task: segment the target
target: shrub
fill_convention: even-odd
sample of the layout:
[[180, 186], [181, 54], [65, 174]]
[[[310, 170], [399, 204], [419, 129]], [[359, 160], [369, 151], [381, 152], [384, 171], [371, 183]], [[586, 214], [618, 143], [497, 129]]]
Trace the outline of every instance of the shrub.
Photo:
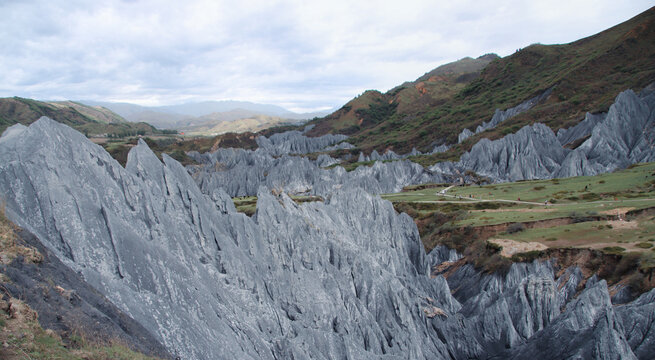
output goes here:
[[604, 247], [602, 250], [607, 253], [614, 254], [619, 254], [625, 251], [626, 249], [622, 247], [617, 246], [614, 246], [610, 247]]
[[494, 253], [501, 252], [503, 248], [501, 245], [488, 241], [486, 243], [486, 247]]
[[635, 252], [627, 253], [623, 255], [618, 263], [615, 268], [615, 276], [621, 276], [638, 268], [641, 255], [641, 253]]
[[645, 249], [649, 249], [650, 248], [654, 245], [648, 242], [641, 242], [637, 244], [634, 246]]
[[519, 253], [512, 255], [511, 260], [514, 262], [531, 262], [540, 257], [543, 256], [544, 252], [539, 250], [534, 250], [526, 252], [523, 253]]
[[537, 191], [545, 189], [545, 186], [536, 186], [532, 188], [534, 189], [532, 190], [536, 190]]
[[524, 229], [525, 231], [525, 226], [521, 223], [514, 223], [509, 225], [506, 231], [509, 234], [511, 234], [523, 231]]

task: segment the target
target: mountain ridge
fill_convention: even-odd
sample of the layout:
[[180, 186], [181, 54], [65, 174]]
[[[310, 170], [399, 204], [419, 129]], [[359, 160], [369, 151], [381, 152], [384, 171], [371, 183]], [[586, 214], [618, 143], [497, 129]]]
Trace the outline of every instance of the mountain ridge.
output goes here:
[[[543, 122], [554, 131], [573, 126], [583, 119], [585, 112], [606, 111], [619, 92], [629, 88], [638, 91], [655, 80], [655, 18], [655, 8], [651, 8], [627, 21], [594, 35], [564, 45], [549, 45], [533, 44], [506, 57], [492, 60], [476, 75], [466, 79], [466, 86], [452, 91], [441, 103], [428, 91], [423, 93], [423, 100], [408, 103], [402, 96], [403, 92], [423, 91], [403, 84], [385, 93], [369, 91], [351, 101], [329, 116], [311, 121], [315, 126], [310, 136], [342, 132], [352, 136], [350, 142], [367, 152], [374, 150], [381, 152], [391, 149], [398, 153], [407, 153], [414, 147], [429, 152], [434, 146], [444, 144], [457, 144], [457, 136], [464, 128], [473, 129], [491, 118], [496, 109], [508, 109], [553, 87], [553, 93], [546, 101], [502, 124], [496, 129], [479, 134], [461, 145], [453, 147], [449, 156], [466, 151], [481, 138], [497, 139], [535, 121]], [[429, 79], [429, 73], [408, 84], [418, 85], [423, 80]], [[403, 110], [404, 103], [409, 109]]]
[[241, 118], [251, 118], [255, 116], [265, 116], [281, 119], [276, 123], [281, 123], [281, 120], [306, 120], [326, 114], [327, 112], [296, 113], [276, 105], [262, 104], [246, 101], [223, 100], [219, 101], [209, 101], [185, 103], [177, 105], [155, 106], [144, 106], [128, 103], [117, 103], [101, 101], [82, 100], [78, 102], [93, 105], [99, 105], [110, 109], [130, 121], [141, 121], [150, 123], [159, 128], [178, 128], [184, 130], [187, 122], [208, 121], [213, 117], [229, 117], [237, 110], [243, 110], [249, 113]]

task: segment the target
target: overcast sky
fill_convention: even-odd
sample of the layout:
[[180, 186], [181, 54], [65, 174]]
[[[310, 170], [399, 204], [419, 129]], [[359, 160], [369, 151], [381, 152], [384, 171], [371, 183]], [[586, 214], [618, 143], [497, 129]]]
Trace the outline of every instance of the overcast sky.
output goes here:
[[387, 90], [407, 80], [413, 80], [439, 65], [468, 56], [475, 57], [491, 52], [504, 56], [533, 43], [567, 43], [596, 33], [631, 18], [652, 6], [652, 0], [453, 1], [429, 0], [363, 1], [355, 0], [307, 1], [125, 0], [121, 1], [43, 0], [0, 0], [0, 97], [17, 96], [46, 100], [83, 99], [130, 102], [145, 105], [165, 105], [204, 100], [242, 100], [279, 105], [294, 111], [308, 111], [338, 107], [367, 89]]

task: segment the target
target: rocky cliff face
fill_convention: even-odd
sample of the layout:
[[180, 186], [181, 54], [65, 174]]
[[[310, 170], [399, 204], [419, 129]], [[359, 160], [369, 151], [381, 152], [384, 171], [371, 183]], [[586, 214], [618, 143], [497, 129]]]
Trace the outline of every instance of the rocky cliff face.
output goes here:
[[166, 155], [162, 164], [143, 142], [131, 150], [125, 170], [101, 148], [69, 128], [45, 118], [27, 128], [13, 129], [12, 136], [0, 138], [0, 188], [6, 197], [8, 217], [36, 234], [54, 254], [165, 344], [171, 353], [193, 359], [268, 359], [291, 358], [323, 359], [346, 358], [422, 359], [515, 357], [558, 358], [648, 358], [654, 345], [653, 323], [641, 320], [653, 317], [652, 291], [634, 303], [613, 307], [603, 280], [581, 289], [575, 269], [569, 269], [566, 277], [556, 278], [553, 263], [515, 264], [506, 276], [482, 274], [465, 265], [448, 278], [428, 276], [433, 262], [456, 259], [458, 255], [443, 249], [427, 257], [412, 219], [396, 213], [390, 203], [349, 185], [331, 191], [325, 201], [298, 205], [285, 195], [274, 195], [264, 187], [259, 188], [256, 214], [251, 218], [235, 212], [229, 198], [219, 189], [205, 195], [181, 165]]
[[301, 131], [286, 131], [288, 132], [274, 134], [268, 138], [261, 136], [257, 137], [256, 142], [261, 149], [273, 155], [294, 154], [305, 154], [313, 152], [321, 151], [331, 146], [335, 149], [340, 148], [349, 148], [349, 145], [335, 146], [337, 144], [347, 139], [346, 135], [336, 134], [338, 135], [329, 134], [318, 137], [306, 137]]

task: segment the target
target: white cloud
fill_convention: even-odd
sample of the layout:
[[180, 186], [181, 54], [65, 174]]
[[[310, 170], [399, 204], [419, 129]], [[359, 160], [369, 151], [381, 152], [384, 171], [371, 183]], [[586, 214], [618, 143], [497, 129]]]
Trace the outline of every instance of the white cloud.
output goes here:
[[565, 43], [593, 34], [628, 19], [651, 6], [650, 1], [617, 1], [559, 0], [544, 2], [510, 0], [487, 2], [469, 0], [456, 2], [426, 1], [385, 2], [373, 1], [213, 1], [209, 0], [165, 1], [69, 1], [28, 0], [0, 2], [0, 12], [4, 15], [0, 27], [3, 50], [0, 54], [0, 96], [22, 96], [43, 99], [87, 99], [128, 101], [151, 105], [177, 103], [191, 100], [234, 99], [278, 104], [293, 109], [312, 109], [338, 106], [366, 89], [386, 90], [405, 81], [413, 79], [441, 64], [467, 56], [477, 56], [490, 52], [506, 55], [532, 43]]

